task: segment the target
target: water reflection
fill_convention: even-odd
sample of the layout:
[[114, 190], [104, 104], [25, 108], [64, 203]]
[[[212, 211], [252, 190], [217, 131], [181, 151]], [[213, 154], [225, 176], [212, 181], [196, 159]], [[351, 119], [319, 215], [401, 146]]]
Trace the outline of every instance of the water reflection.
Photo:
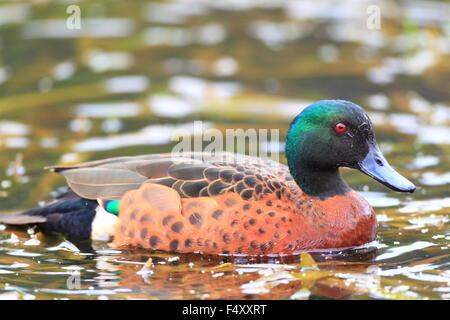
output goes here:
[[[420, 187], [413, 196], [394, 193], [359, 173], [343, 170], [346, 180], [364, 195], [375, 209], [379, 223], [379, 236], [375, 242], [359, 248], [327, 252], [313, 252], [308, 256], [258, 258], [169, 254], [112, 248], [103, 243], [71, 243], [54, 235], [48, 236], [0, 225], [0, 299], [50, 299], [57, 298], [108, 299], [150, 298], [169, 299], [257, 299], [373, 298], [382, 299], [449, 299], [449, 212], [450, 101], [448, 84], [450, 44], [450, 4], [443, 1], [376, 1], [382, 13], [381, 28], [368, 28], [367, 23], [369, 1], [338, 1], [286, 0], [178, 0], [169, 2], [81, 2], [82, 29], [66, 28], [65, 3], [46, 4], [5, 2], [0, 5], [0, 162], [0, 197], [3, 212], [31, 207], [55, 194], [63, 182], [57, 175], [43, 173], [42, 167], [56, 163], [69, 163], [115, 156], [170, 151], [172, 132], [181, 129], [193, 133], [193, 121], [202, 119], [204, 128], [224, 129], [246, 127], [281, 129], [281, 139], [292, 118], [312, 101], [328, 98], [349, 99], [367, 108], [382, 149], [393, 166]], [[79, 272], [80, 288], [67, 288], [67, 278]], [[282, 142], [266, 145], [269, 150], [282, 150]]]
[[112, 18], [107, 18], [103, 19], [83, 19], [83, 28], [77, 29], [70, 29], [66, 27], [66, 19], [50, 19], [41, 21], [37, 20], [28, 21], [23, 28], [22, 34], [25, 39], [60, 38], [77, 38], [85, 36], [96, 38], [126, 37], [134, 31], [135, 27], [134, 22], [128, 19]]

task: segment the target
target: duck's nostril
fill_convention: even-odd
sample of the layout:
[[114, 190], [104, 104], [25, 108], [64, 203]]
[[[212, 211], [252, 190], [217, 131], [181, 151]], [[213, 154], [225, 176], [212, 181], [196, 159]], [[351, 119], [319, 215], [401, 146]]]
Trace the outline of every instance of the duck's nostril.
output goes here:
[[375, 159], [376, 163], [380, 166], [383, 166], [384, 165], [382, 161], [379, 159]]

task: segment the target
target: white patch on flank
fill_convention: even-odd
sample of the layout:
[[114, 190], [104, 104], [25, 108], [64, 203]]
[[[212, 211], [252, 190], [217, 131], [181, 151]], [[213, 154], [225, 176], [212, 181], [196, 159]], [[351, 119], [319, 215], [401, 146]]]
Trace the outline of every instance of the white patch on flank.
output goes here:
[[114, 234], [115, 226], [118, 221], [118, 217], [106, 211], [100, 203], [96, 210], [96, 214], [92, 224], [91, 239], [101, 241], [109, 241]]

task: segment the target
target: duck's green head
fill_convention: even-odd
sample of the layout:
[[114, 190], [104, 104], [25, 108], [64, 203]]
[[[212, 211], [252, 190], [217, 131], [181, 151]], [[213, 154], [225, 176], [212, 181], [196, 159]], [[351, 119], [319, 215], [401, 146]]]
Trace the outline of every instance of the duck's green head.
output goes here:
[[291, 174], [305, 193], [323, 198], [348, 192], [350, 188], [341, 180], [338, 171], [339, 166], [357, 169], [392, 189], [401, 192], [412, 192], [416, 189], [413, 184], [394, 170], [386, 160], [378, 148], [370, 119], [361, 107], [351, 102], [340, 100], [323, 100], [314, 103], [306, 108], [294, 119], [289, 130], [286, 143], [286, 154]]

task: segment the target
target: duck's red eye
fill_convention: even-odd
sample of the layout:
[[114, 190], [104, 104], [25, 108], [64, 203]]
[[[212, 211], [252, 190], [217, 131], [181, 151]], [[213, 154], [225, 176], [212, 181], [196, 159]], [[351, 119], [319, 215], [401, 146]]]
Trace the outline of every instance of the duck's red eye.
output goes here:
[[347, 129], [347, 126], [346, 125], [342, 123], [339, 123], [335, 125], [335, 130], [340, 133], [344, 133]]

